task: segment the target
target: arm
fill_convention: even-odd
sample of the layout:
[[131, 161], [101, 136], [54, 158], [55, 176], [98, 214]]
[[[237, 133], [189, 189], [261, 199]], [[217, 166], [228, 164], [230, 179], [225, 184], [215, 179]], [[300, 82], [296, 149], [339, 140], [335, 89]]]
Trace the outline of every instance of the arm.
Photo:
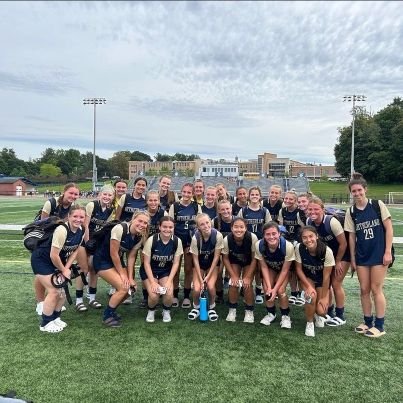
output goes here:
[[335, 266], [336, 274], [340, 275], [343, 274], [343, 268], [341, 264], [341, 262], [347, 248], [347, 242], [345, 234], [343, 233], [338, 235], [336, 238], [339, 244], [337, 254], [335, 257]]
[[233, 286], [237, 286], [239, 279], [239, 277], [233, 269], [231, 263], [227, 254], [223, 254], [222, 257], [223, 263], [226, 269], [230, 275], [231, 282]]
[[249, 266], [245, 267], [245, 270], [243, 276], [243, 287], [246, 289], [252, 286], [253, 278], [255, 272], [256, 266], [257, 261], [254, 255], [254, 253], [252, 253], [252, 260]]
[[221, 249], [215, 249], [214, 253], [214, 257], [211, 265], [208, 271], [208, 273], [204, 280], [206, 283], [212, 275], [213, 271], [216, 270], [218, 265], [219, 265], [219, 261], [221, 253]]
[[315, 289], [308, 280], [304, 273], [303, 272], [302, 267], [302, 263], [296, 261], [296, 272], [299, 279], [303, 286], [306, 295], [313, 297], [317, 296], [316, 295], [316, 291]]
[[120, 241], [111, 238], [110, 243], [110, 255], [116, 271], [117, 271], [121, 278], [123, 285], [123, 287], [127, 289], [130, 286], [127, 274], [123, 267], [122, 266], [120, 257], [119, 252], [120, 245]]
[[150, 283], [151, 290], [155, 293], [159, 292], [158, 291], [159, 285], [157, 281], [155, 279], [152, 272], [151, 263], [150, 265], [151, 257], [147, 255], [146, 256], [143, 252], [143, 262], [145, 271], [147, 275], [147, 277]]
[[263, 257], [259, 260], [258, 264], [260, 264], [261, 274], [263, 281], [263, 282], [266, 287], [266, 293], [267, 295], [272, 294], [272, 287], [269, 275], [269, 269], [267, 264]]
[[356, 266], [355, 252], [356, 244], [356, 236], [355, 232], [350, 232], [349, 234], [349, 238], [350, 256], [350, 260], [351, 258], [350, 264], [352, 273], [354, 273], [355, 272], [357, 267]]
[[392, 256], [391, 252], [393, 237], [393, 231], [392, 222], [390, 218], [388, 218], [382, 222], [385, 230], [385, 252], [383, 258], [383, 263], [386, 267], [387, 266], [391, 263], [392, 263]]
[[135, 268], [135, 263], [137, 258], [138, 250], [139, 250], [135, 245], [130, 251], [127, 256], [127, 260], [128, 278], [130, 286], [137, 287], [134, 274]]
[[320, 303], [325, 310], [326, 311], [328, 306], [329, 298], [329, 291], [330, 279], [332, 270], [332, 266], [326, 266], [328, 267], [324, 267], [323, 274], [323, 279], [322, 286], [321, 297], [318, 302], [319, 303]]
[[192, 253], [193, 265], [193, 272], [196, 276], [201, 284], [203, 284], [203, 279], [199, 262], [198, 255]]
[[177, 272], [179, 268], [180, 263], [181, 255], [175, 255], [172, 268], [167, 280], [166, 285], [166, 287], [169, 291], [169, 289], [173, 288], [173, 279]]
[[271, 300], [275, 301], [274, 300], [277, 294], [278, 290], [288, 276], [290, 267], [292, 262], [293, 261], [284, 261], [281, 271], [274, 286], [272, 290], [272, 296]]

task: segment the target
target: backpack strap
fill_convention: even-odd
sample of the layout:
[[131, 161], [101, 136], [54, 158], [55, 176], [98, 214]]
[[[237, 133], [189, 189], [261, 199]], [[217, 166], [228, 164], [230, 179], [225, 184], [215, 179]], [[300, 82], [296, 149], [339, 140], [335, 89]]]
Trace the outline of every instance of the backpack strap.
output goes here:
[[154, 254], [156, 247], [156, 245], [159, 239], [159, 234], [157, 233], [153, 235], [153, 237], [151, 249], [151, 254]]
[[282, 236], [281, 235], [279, 240], [280, 244], [280, 250], [281, 252], [284, 256], [285, 258], [286, 254], [286, 243], [287, 243], [286, 239]]
[[174, 219], [176, 222], [178, 213], [179, 209], [179, 206], [180, 202], [175, 202], [173, 203], [174, 209]]
[[57, 202], [56, 198], [52, 197], [48, 200], [50, 201], [51, 209], [49, 215], [50, 216], [54, 215], [55, 211], [56, 213], [57, 207]]
[[331, 215], [326, 215], [325, 214], [323, 224], [324, 222], [325, 229], [327, 233], [332, 235], [334, 236], [333, 232], [331, 228], [331, 219], [334, 218], [336, 218]]

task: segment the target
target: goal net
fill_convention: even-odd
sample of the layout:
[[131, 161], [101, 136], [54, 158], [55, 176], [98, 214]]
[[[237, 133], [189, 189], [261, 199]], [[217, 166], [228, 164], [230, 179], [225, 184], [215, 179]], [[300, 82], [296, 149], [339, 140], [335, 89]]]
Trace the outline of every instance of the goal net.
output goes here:
[[388, 195], [388, 204], [403, 204], [403, 192], [389, 192]]

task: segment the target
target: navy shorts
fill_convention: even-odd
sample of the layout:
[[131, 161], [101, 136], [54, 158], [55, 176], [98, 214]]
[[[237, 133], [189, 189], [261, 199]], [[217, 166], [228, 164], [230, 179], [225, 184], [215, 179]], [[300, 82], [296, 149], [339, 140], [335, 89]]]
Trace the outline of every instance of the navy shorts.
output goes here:
[[50, 258], [50, 251], [45, 248], [39, 248], [34, 250], [31, 256], [31, 265], [34, 275], [51, 275], [55, 273], [57, 269], [53, 264]]
[[[154, 270], [153, 273], [154, 278], [158, 280], [164, 278], [164, 277], [168, 277], [171, 272], [171, 269], [165, 269], [161, 270]], [[148, 279], [146, 272], [143, 265], [141, 265], [140, 268], [139, 272], [141, 280], [143, 281]]]
[[319, 288], [322, 287], [323, 283], [323, 272], [316, 273], [314, 274], [310, 272], [305, 272], [304, 270], [304, 273], [308, 279], [312, 280], [314, 282], [315, 288]]

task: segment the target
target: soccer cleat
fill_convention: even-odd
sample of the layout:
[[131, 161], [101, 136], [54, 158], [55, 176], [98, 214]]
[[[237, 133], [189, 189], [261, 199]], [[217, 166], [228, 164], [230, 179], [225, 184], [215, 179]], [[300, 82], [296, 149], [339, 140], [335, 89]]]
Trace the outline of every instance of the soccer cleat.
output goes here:
[[53, 321], [55, 324], [63, 329], [66, 327], [67, 327], [67, 323], [61, 320], [59, 316], [58, 318], [57, 318]]
[[163, 310], [162, 315], [164, 324], [165, 323], [171, 322], [171, 315], [169, 310]]
[[244, 323], [254, 323], [254, 312], [250, 310], [245, 310]]
[[259, 294], [261, 295], [256, 295], [255, 299], [255, 303], [258, 304], [263, 304], [264, 300], [263, 295]]
[[313, 322], [307, 322], [305, 331], [305, 335], [311, 337], [315, 337], [315, 333], [314, 324]]
[[[316, 314], [314, 315], [315, 321], [315, 326], [319, 328], [323, 328], [325, 324], [325, 318]], [[308, 323], [310, 323], [309, 321]]]
[[292, 324], [290, 317], [287, 315], [282, 315], [282, 318], [280, 323], [280, 327], [286, 329], [291, 329], [291, 322]]
[[39, 316], [41, 316], [42, 315], [43, 307], [44, 302], [42, 301], [43, 302], [38, 302], [36, 306], [36, 311]]
[[289, 304], [294, 305], [295, 305], [296, 299], [296, 297], [292, 295], [291, 295], [288, 300], [289, 302]]
[[271, 313], [267, 313], [260, 322], [260, 324], [262, 324], [266, 326], [268, 326], [275, 320], [276, 316], [276, 315]]
[[336, 317], [326, 320], [326, 325], [332, 327], [341, 326], [345, 324], [346, 324], [346, 320], [335, 316]]
[[229, 310], [228, 314], [226, 318], [226, 321], [231, 322], [235, 322], [236, 320], [236, 309], [234, 308], [229, 308]]
[[53, 333], [58, 333], [62, 331], [63, 329], [63, 328], [52, 321], [48, 323], [44, 326], [40, 326], [40, 331], [44, 332]]
[[148, 310], [147, 316], [146, 318], [146, 322], [151, 323], [155, 322], [155, 310]]
[[132, 301], [132, 297], [130, 294], [123, 302], [124, 305], [127, 305], [132, 304], [133, 300]]

